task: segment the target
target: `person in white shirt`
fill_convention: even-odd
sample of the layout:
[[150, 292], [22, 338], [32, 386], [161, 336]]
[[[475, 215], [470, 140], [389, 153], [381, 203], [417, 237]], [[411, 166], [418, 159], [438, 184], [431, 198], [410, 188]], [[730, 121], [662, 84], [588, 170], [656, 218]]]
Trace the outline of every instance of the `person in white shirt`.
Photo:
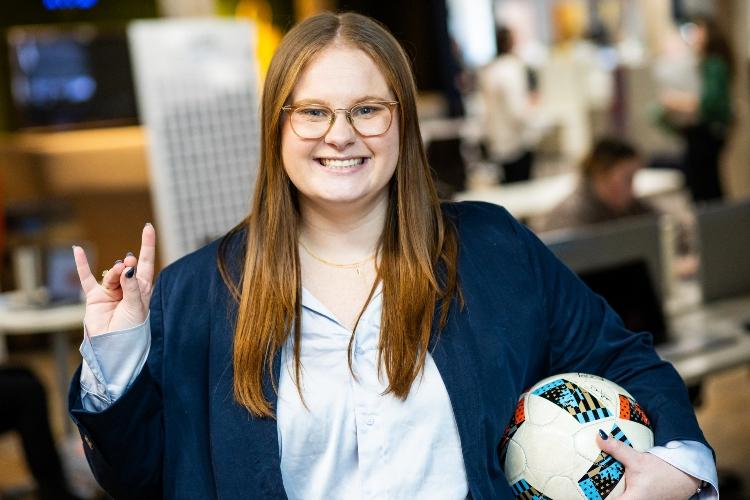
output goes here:
[[535, 104], [529, 83], [530, 79], [528, 69], [524, 63], [514, 52], [514, 40], [512, 31], [508, 27], [498, 26], [496, 30], [497, 57], [479, 71], [478, 81], [482, 103], [482, 115], [484, 135], [490, 158], [501, 165], [503, 173], [502, 182], [524, 181], [530, 178], [534, 159], [533, 148], [533, 130], [531, 124], [533, 119]]
[[624, 330], [614, 314], [501, 207], [475, 203], [440, 205], [424, 153], [416, 113], [416, 90], [407, 55], [382, 25], [362, 15], [323, 13], [301, 22], [284, 37], [271, 63], [263, 91], [261, 159], [251, 214], [226, 236], [164, 269], [153, 287], [156, 234], [150, 223], [144, 228], [139, 256], [129, 255], [95, 280], [80, 246], [73, 249], [87, 301], [82, 365], [71, 386], [70, 407], [97, 479], [114, 498], [512, 498], [512, 492], [497, 461], [497, 449], [521, 389], [554, 371], [589, 371], [613, 378], [633, 393], [655, 422], [656, 444], [648, 453], [637, 452], [615, 439], [599, 439], [599, 446], [625, 465], [628, 493], [633, 498], [688, 498], [704, 480], [715, 483], [713, 460], [674, 368], [660, 360], [640, 335]]

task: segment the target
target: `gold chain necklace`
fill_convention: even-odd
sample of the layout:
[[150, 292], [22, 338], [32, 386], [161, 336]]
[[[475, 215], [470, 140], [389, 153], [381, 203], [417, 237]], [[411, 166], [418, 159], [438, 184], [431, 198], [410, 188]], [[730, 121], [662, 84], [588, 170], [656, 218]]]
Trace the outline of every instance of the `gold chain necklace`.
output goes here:
[[336, 263], [326, 260], [318, 256], [314, 253], [305, 245], [300, 238], [298, 241], [300, 245], [311, 257], [320, 262], [326, 265], [333, 267], [345, 269], [354, 269], [357, 275], [361, 275], [361, 266], [375, 258], [375, 254], [372, 255], [361, 261], [346, 264]]

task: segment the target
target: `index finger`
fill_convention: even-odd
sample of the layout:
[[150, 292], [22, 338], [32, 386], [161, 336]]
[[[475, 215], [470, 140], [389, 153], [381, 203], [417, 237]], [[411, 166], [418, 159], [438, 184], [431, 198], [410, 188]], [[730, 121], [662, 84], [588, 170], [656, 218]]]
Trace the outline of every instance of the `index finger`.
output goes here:
[[98, 286], [98, 282], [91, 272], [90, 267], [85, 252], [82, 247], [74, 244], [73, 249], [74, 258], [78, 274], [84, 293], [87, 294]]
[[154, 228], [151, 223], [146, 223], [142, 232], [142, 242], [138, 257], [137, 270], [137, 274], [138, 278], [142, 279], [152, 284], [154, 274], [155, 258], [156, 233]]

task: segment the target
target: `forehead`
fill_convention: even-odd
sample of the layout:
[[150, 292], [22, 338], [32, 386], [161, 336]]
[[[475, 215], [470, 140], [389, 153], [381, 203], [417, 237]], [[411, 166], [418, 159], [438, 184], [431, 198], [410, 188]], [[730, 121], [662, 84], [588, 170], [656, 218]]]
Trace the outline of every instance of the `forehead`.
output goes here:
[[290, 101], [294, 103], [304, 101], [314, 101], [334, 106], [348, 106], [355, 103], [363, 98], [393, 99], [393, 95], [389, 88], [384, 76], [373, 60], [362, 50], [347, 46], [333, 45], [323, 50], [310, 60], [302, 72], [293, 90]]

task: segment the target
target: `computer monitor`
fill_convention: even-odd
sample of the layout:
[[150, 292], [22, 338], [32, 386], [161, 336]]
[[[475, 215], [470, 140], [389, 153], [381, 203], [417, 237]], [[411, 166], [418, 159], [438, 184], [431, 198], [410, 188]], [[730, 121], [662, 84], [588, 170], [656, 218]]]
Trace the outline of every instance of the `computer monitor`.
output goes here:
[[620, 220], [578, 228], [547, 232], [540, 235], [548, 248], [569, 267], [596, 293], [602, 296], [622, 319], [627, 328], [634, 331], [648, 331], [653, 335], [654, 345], [668, 341], [668, 327], [662, 304], [662, 245], [661, 241], [662, 231], [659, 218], [654, 215]]
[[714, 204], [701, 207], [697, 212], [698, 235], [701, 264], [699, 276], [704, 301], [708, 302], [750, 293], [750, 199], [740, 201]]
[[[50, 305], [73, 303], [80, 302], [82, 297], [82, 290], [70, 244], [49, 245], [45, 250], [45, 270], [44, 268], [45, 282], [44, 284], [47, 291], [47, 299]], [[87, 252], [93, 257], [92, 252]]]
[[657, 294], [661, 298], [664, 294], [664, 288], [662, 256], [663, 256], [662, 229], [660, 218], [652, 215], [645, 215], [620, 219], [576, 228], [562, 229], [540, 233], [541, 240], [569, 267], [578, 274], [608, 267], [635, 260], [643, 260], [646, 264]]
[[99, 27], [87, 24], [69, 26], [17, 26], [7, 30], [7, 41], [10, 69], [11, 106], [14, 113], [14, 129], [40, 128], [65, 128], [137, 124], [138, 117], [125, 27]]

